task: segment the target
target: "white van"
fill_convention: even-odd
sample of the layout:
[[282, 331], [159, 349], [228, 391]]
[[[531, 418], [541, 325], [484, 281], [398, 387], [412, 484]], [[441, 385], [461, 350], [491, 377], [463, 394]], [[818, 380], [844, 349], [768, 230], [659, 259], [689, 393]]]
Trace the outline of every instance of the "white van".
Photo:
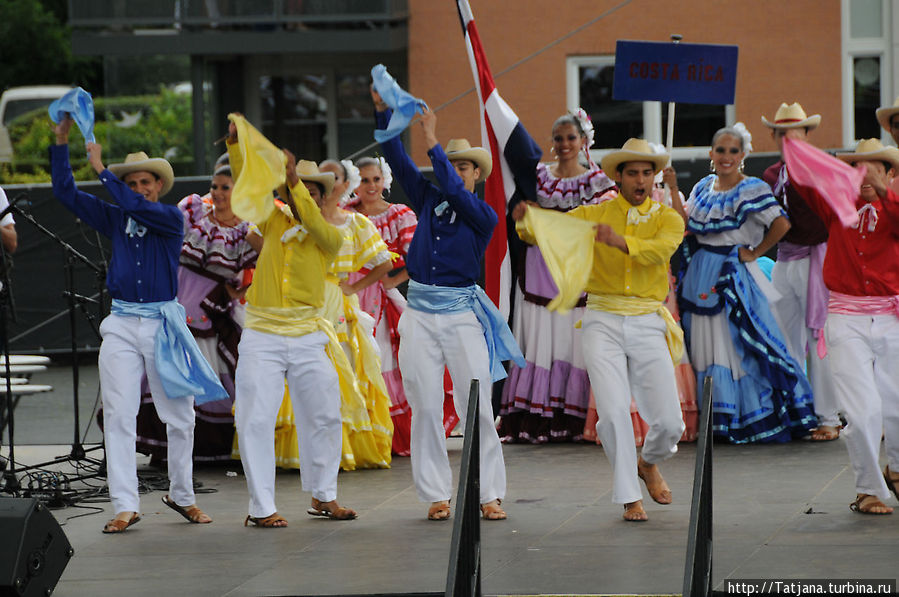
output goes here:
[[71, 86], [63, 85], [39, 85], [8, 88], [0, 97], [0, 162], [11, 161], [13, 154], [13, 149], [7, 128], [8, 124], [17, 117], [36, 109], [47, 106], [70, 90]]

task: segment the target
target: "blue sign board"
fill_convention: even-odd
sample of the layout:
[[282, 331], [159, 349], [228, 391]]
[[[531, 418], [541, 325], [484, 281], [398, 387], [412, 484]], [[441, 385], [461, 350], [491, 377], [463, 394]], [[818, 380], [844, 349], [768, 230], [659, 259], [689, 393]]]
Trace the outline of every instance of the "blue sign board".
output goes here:
[[707, 44], [695, 44], [618, 40], [616, 46], [613, 100], [653, 101], [721, 105], [734, 103], [737, 68], [738, 46]]

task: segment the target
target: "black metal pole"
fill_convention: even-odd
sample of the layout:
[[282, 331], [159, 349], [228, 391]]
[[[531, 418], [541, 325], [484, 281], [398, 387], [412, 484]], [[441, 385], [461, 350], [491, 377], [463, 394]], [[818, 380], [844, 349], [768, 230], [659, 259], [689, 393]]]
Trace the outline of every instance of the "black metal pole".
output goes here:
[[79, 368], [77, 342], [76, 304], [74, 278], [74, 261], [72, 256], [67, 252], [65, 266], [66, 292], [68, 302], [71, 339], [71, 347], [74, 421], [72, 449], [70, 455], [73, 460], [82, 460], [85, 456], [85, 452], [80, 440], [80, 411], [79, 388]]
[[[14, 493], [18, 491], [20, 487], [16, 473], [14, 429], [14, 406], [12, 390], [8, 334], [7, 308], [11, 294], [5, 248], [0, 240], [0, 281], [0, 342], [2, 342], [2, 353], [4, 360], [6, 415], [5, 425], [8, 430], [9, 457], [3, 472], [3, 487], [5, 491]], [[2, 440], [3, 425], [0, 425], [0, 440]]]

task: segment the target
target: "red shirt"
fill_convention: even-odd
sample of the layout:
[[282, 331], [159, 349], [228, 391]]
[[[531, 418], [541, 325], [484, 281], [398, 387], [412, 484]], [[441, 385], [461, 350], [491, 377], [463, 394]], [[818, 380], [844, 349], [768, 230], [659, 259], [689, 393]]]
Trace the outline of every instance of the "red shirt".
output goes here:
[[[871, 202], [878, 216], [874, 231], [867, 230], [871, 216], [868, 212], [863, 216], [859, 227], [845, 228], [822, 197], [813, 189], [793, 185], [826, 225], [829, 233], [828, 245], [823, 270], [824, 283], [831, 290], [854, 296], [899, 296], [899, 195], [888, 189], [886, 197]], [[856, 201], [856, 207], [860, 209], [867, 203], [860, 196]]]

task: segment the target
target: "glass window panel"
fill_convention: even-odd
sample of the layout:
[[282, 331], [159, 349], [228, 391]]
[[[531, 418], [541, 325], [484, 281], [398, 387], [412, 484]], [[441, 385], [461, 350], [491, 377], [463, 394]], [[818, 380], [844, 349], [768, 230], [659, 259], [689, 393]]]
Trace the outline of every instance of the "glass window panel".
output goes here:
[[850, 0], [850, 36], [853, 38], [879, 38], [883, 36], [882, 23], [882, 0]]
[[[674, 131], [674, 147], [684, 147], [709, 146], [715, 132], [726, 125], [725, 105], [692, 104], [678, 103], [675, 108]], [[668, 104], [662, 102], [662, 123], [663, 143], [667, 142]]]
[[[344, 156], [357, 152], [373, 142], [373, 110], [370, 92], [371, 77], [367, 71], [345, 72], [337, 74], [338, 154]], [[376, 152], [376, 148], [371, 148], [370, 153]]]
[[267, 76], [260, 77], [259, 83], [262, 106], [262, 133], [278, 147], [285, 147], [294, 152], [298, 159], [320, 161], [328, 157], [327, 136], [327, 116], [328, 112], [327, 91], [327, 76], [317, 74], [285, 77]]
[[881, 132], [879, 124], [875, 117], [875, 111], [881, 104], [881, 57], [855, 57], [853, 61], [854, 115], [855, 139], [874, 138], [880, 138]]
[[629, 137], [643, 137], [643, 102], [612, 100], [614, 65], [607, 64], [583, 65], [578, 67], [580, 106], [589, 114], [596, 129], [596, 141], [593, 149], [606, 148], [620, 148]]

